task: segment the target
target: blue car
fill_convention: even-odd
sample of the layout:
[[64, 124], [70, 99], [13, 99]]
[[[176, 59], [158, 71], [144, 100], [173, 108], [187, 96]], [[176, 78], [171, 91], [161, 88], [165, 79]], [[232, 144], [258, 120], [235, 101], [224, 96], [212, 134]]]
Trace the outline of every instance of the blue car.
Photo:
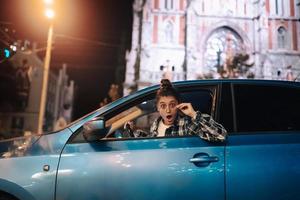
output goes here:
[[149, 131], [149, 126], [158, 114], [155, 108], [155, 93], [159, 86], [152, 86], [120, 99], [89, 114], [60, 131], [44, 135], [12, 139], [0, 142], [0, 200], [50, 200], [81, 199], [85, 200], [102, 199], [189, 199], [212, 200], [263, 200], [300, 199], [300, 84], [295, 82], [255, 80], [200, 80], [196, 81], [186, 81], [174, 83], [186, 102], [191, 102], [195, 110], [210, 114], [213, 118], [227, 129], [229, 135], [224, 142], [209, 142], [195, 136], [159, 137], [155, 138], [143, 137], [131, 137], [123, 125], [130, 120], [143, 132]]

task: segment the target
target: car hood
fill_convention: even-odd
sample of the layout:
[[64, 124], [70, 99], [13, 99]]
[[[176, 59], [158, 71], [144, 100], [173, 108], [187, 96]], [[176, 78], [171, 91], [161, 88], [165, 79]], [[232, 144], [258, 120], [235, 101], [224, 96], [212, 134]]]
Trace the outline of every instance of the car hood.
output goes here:
[[3, 158], [15, 157], [24, 156], [26, 152], [26, 150], [30, 148], [40, 137], [39, 135], [33, 135], [31, 136], [21, 137], [0, 141], [0, 159]]

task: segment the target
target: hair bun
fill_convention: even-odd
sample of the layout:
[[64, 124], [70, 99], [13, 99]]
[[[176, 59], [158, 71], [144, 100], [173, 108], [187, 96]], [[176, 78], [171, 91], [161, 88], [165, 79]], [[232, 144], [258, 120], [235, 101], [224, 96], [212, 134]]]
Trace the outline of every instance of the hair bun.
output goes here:
[[169, 79], [162, 79], [161, 82], [160, 87], [157, 91], [156, 96], [156, 102], [159, 102], [159, 99], [162, 97], [166, 97], [171, 96], [175, 97], [175, 99], [179, 102], [181, 102], [181, 97], [178, 91], [173, 86]]
[[160, 87], [163, 89], [168, 89], [173, 87], [169, 79], [163, 79], [162, 78]]

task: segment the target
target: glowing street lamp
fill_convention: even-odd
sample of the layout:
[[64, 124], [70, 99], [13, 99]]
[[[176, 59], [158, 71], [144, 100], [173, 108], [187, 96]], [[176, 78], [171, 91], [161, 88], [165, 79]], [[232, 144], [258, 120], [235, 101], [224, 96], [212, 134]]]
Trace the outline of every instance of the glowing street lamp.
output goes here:
[[53, 36], [53, 20], [55, 16], [55, 12], [52, 8], [53, 4], [53, 0], [44, 0], [45, 4], [47, 7], [45, 11], [45, 13], [46, 17], [50, 20], [50, 24], [48, 32], [47, 46], [45, 59], [44, 63], [43, 80], [41, 95], [41, 99], [40, 106], [38, 122], [38, 134], [42, 134], [43, 132], [43, 126], [44, 118], [46, 107], [47, 94], [48, 82], [49, 71], [51, 55], [51, 51]]
[[50, 9], [47, 9], [45, 12], [46, 17], [50, 19], [53, 19], [55, 17], [55, 13], [54, 10]]
[[44, 0], [45, 5], [50, 6], [54, 4], [54, 0]]

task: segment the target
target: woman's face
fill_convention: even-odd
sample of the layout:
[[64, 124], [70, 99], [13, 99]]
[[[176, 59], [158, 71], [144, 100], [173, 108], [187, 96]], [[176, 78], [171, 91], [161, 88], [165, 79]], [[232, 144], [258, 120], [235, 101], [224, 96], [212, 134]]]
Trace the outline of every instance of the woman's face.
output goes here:
[[161, 116], [165, 125], [171, 125], [174, 123], [177, 113], [177, 108], [178, 102], [176, 98], [172, 96], [163, 96], [161, 97], [160, 97], [157, 103], [157, 109]]

